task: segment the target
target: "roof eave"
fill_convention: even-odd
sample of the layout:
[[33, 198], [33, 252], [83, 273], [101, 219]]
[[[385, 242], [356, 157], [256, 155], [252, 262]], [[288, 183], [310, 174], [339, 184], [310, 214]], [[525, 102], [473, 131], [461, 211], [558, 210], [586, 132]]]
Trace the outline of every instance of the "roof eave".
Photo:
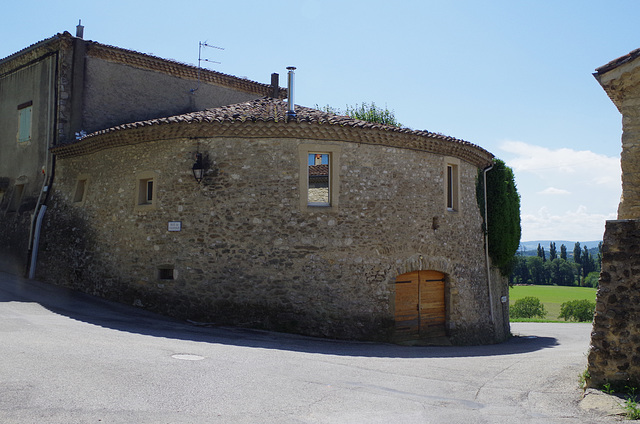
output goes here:
[[71, 157], [94, 153], [102, 150], [147, 142], [194, 138], [216, 138], [220, 137], [239, 138], [282, 138], [318, 139], [386, 146], [433, 153], [460, 158], [480, 168], [490, 165], [494, 156], [489, 152], [474, 144], [444, 136], [432, 135], [421, 135], [414, 132], [395, 132], [372, 128], [366, 129], [325, 123], [270, 121], [248, 121], [237, 121], [209, 122], [205, 121], [191, 122], [184, 121], [180, 122], [157, 121], [153, 124], [143, 123], [133, 127], [117, 128], [92, 134], [76, 142], [54, 147], [50, 150], [60, 158]]

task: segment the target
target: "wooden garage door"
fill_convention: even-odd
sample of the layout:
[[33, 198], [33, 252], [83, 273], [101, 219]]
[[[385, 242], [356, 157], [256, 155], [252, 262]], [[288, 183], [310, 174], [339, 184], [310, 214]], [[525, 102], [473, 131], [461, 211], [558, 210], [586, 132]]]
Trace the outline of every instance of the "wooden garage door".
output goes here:
[[395, 320], [396, 336], [402, 339], [440, 337], [445, 335], [445, 307], [444, 274], [436, 271], [415, 271], [398, 276], [396, 280]]

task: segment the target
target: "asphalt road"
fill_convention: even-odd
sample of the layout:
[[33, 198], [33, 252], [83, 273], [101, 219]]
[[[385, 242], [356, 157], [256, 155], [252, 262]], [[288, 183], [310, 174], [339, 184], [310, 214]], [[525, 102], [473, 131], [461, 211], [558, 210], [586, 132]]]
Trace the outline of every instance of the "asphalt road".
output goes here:
[[591, 324], [512, 324], [512, 332], [518, 336], [503, 344], [474, 347], [408, 347], [386, 344], [335, 341], [253, 330], [196, 326], [150, 314], [144, 311], [0, 272], [0, 423], [325, 423], [607, 423], [618, 419], [580, 408], [579, 374], [585, 370]]

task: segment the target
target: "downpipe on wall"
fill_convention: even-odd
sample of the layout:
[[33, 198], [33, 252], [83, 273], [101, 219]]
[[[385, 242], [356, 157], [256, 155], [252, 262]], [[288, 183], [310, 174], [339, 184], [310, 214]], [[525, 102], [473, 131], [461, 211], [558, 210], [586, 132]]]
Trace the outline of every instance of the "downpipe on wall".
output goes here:
[[[57, 97], [53, 82], [57, 80], [57, 70], [59, 58], [56, 51], [55, 58], [50, 67], [48, 94], [48, 99], [47, 103], [51, 109], [47, 115], [46, 136], [46, 148], [45, 165], [43, 168], [43, 184], [32, 215], [29, 236], [27, 269], [26, 273], [29, 279], [33, 279], [35, 275], [37, 257], [39, 241], [43, 217], [46, 210], [46, 203], [48, 199], [53, 182], [55, 171], [55, 156], [51, 155], [48, 147], [55, 144], [55, 132], [52, 132], [52, 126], [57, 114]], [[50, 173], [47, 175], [47, 169]]]
[[490, 318], [492, 323], [495, 329], [494, 314], [494, 308], [492, 288], [491, 281], [491, 268], [489, 255], [488, 228], [488, 210], [487, 203], [488, 205], [487, 192], [487, 172], [493, 168], [493, 165], [490, 165], [483, 170], [483, 179], [484, 201], [484, 214], [485, 228], [484, 232], [485, 242], [485, 252], [486, 268], [488, 289], [489, 299], [489, 306]]
[[33, 247], [31, 253], [31, 258], [28, 277], [29, 279], [33, 279], [35, 276], [36, 265], [38, 252], [38, 248], [41, 230], [42, 222], [47, 206], [43, 204], [40, 208], [36, 221], [35, 230], [33, 240]]

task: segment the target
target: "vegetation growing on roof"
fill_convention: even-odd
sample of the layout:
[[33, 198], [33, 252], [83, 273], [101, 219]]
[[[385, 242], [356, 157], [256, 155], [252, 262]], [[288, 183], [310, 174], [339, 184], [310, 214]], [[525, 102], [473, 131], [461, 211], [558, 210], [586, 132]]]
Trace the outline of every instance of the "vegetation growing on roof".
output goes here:
[[394, 111], [390, 110], [385, 106], [384, 109], [378, 106], [373, 102], [369, 103], [363, 102], [361, 105], [357, 104], [354, 106], [347, 105], [345, 111], [327, 105], [323, 107], [319, 107], [316, 104], [316, 109], [329, 113], [337, 115], [343, 115], [373, 123], [378, 123], [386, 125], [390, 125], [396, 127], [402, 127], [402, 124], [396, 120]]

